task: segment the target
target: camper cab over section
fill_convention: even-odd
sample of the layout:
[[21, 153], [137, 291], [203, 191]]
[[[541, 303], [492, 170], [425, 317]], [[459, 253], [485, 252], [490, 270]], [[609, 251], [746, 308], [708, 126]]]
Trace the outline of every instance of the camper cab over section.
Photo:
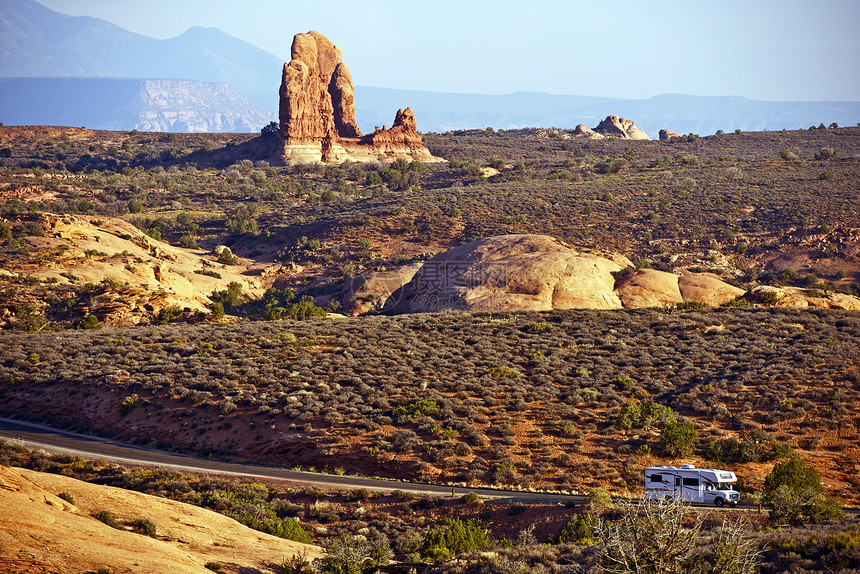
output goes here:
[[645, 468], [645, 495], [649, 498], [661, 498], [665, 496], [669, 496], [693, 503], [715, 504], [719, 508], [726, 504], [734, 506], [739, 502], [739, 493], [732, 488], [731, 484], [737, 482], [736, 475], [730, 471], [715, 469], [700, 469], [692, 465], [682, 465], [678, 468], [662, 466]]

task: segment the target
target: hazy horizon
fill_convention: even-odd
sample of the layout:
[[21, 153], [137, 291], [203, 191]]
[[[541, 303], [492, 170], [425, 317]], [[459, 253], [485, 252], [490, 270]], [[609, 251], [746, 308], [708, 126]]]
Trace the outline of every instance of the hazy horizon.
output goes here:
[[748, 2], [688, 3], [675, 0], [648, 4], [632, 0], [603, 3], [540, 1], [529, 3], [529, 11], [479, 3], [434, 2], [432, 11], [423, 6], [384, 1], [364, 2], [330, 1], [323, 6], [263, 0], [239, 7], [233, 2], [192, 0], [179, 3], [162, 0], [134, 3], [117, 0], [39, 0], [44, 5], [63, 14], [101, 18], [130, 31], [157, 38], [175, 37], [193, 26], [215, 27], [288, 61], [292, 37], [299, 32], [320, 31], [340, 47], [357, 85], [410, 90], [498, 95], [525, 92], [631, 99], [644, 99], [668, 93], [708, 96], [741, 96], [749, 99], [783, 101], [860, 101], [860, 40], [853, 28], [860, 19], [860, 3], [832, 0], [810, 3], [797, 0]]

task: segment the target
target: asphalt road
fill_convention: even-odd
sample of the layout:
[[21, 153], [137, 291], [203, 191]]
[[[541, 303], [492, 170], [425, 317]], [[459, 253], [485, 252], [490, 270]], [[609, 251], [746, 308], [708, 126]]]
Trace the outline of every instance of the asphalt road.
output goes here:
[[[243, 477], [277, 479], [325, 487], [346, 488], [364, 488], [380, 490], [399, 490], [422, 494], [452, 495], [452, 487], [412, 482], [325, 474], [246, 464], [233, 463], [212, 459], [207, 459], [133, 446], [103, 438], [64, 431], [41, 425], [0, 418], [0, 437], [17, 440], [30, 448], [39, 448], [49, 451], [70, 453], [86, 457], [102, 459], [122, 464], [149, 465], [189, 472], [215, 473]], [[476, 488], [457, 487], [453, 491], [457, 496], [473, 493], [483, 498], [502, 499], [525, 503], [583, 504], [586, 498], [582, 496]]]

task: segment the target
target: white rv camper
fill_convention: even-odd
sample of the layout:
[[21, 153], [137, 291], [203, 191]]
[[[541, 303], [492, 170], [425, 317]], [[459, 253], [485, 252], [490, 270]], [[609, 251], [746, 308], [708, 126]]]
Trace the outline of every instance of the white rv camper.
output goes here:
[[645, 495], [649, 498], [661, 498], [665, 496], [670, 496], [694, 503], [714, 504], [718, 507], [728, 504], [734, 506], [739, 502], [739, 493], [729, 485], [737, 481], [736, 475], [730, 471], [715, 469], [700, 469], [692, 465], [681, 465], [679, 468], [662, 466], [650, 467], [645, 468]]

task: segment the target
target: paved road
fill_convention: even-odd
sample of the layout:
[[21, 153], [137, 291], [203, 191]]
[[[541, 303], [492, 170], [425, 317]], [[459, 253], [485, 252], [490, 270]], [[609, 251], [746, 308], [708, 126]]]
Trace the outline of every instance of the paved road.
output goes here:
[[[315, 473], [206, 459], [138, 447], [102, 438], [54, 429], [46, 426], [0, 418], [0, 437], [19, 440], [29, 447], [76, 454], [126, 464], [151, 465], [189, 472], [204, 472], [249, 477], [279, 479], [314, 485], [341, 488], [364, 488], [382, 490], [400, 490], [425, 494], [452, 495], [452, 487], [420, 483]], [[474, 488], [456, 487], [457, 496], [472, 493], [484, 498], [505, 499], [520, 502], [541, 502], [571, 504], [584, 504], [584, 497], [580, 496]]]

